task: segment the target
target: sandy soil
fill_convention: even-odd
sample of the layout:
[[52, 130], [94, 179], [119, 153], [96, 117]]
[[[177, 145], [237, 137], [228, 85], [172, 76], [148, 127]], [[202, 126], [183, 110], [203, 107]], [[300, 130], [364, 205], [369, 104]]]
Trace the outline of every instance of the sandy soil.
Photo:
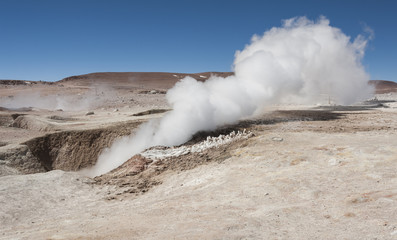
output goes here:
[[[153, 109], [167, 109], [164, 94], [154, 94], [138, 89], [123, 88], [97, 106], [78, 111], [34, 108], [29, 111], [20, 111], [16, 109], [2, 109], [0, 131], [4, 145], [0, 147], [0, 167], [4, 176], [0, 177], [0, 239], [397, 239], [397, 173], [395, 169], [397, 161], [397, 93], [377, 94], [378, 101], [352, 107], [326, 106], [320, 108], [313, 106], [275, 106], [271, 112], [209, 134], [215, 136], [220, 133], [227, 134], [231, 131], [244, 129], [253, 132], [255, 136], [219, 146], [199, 154], [194, 153], [162, 160], [128, 176], [112, 173], [93, 179], [82, 176], [77, 173], [58, 170], [48, 171], [37, 168], [38, 174], [25, 174], [14, 162], [29, 161], [19, 159], [19, 154], [13, 159], [7, 155], [10, 151], [18, 152], [25, 141], [50, 134], [100, 129], [112, 132], [116, 137], [127, 133], [108, 129], [114, 126], [125, 126], [130, 132], [139, 123], [154, 117], [161, 117], [163, 113], [133, 116], [137, 113]], [[42, 88], [46, 94], [81, 94], [87, 92], [85, 88], [75, 87], [65, 90], [65, 85], [32, 86]], [[16, 86], [11, 92], [8, 87], [0, 90], [1, 96], [16, 92], [33, 91], [31, 86]], [[11, 114], [26, 114], [16, 124]], [[188, 144], [196, 144], [203, 140], [203, 135]], [[125, 101], [131, 98], [135, 99], [133, 103]], [[94, 115], [85, 115], [92, 110]], [[110, 143], [108, 138], [103, 146]]]

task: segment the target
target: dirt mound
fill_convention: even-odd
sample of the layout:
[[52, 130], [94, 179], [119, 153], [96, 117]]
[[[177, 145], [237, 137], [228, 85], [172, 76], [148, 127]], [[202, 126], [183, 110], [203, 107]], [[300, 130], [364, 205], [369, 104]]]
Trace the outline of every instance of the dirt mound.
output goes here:
[[[230, 154], [226, 150], [236, 149], [245, 145], [247, 139], [255, 135], [251, 132], [236, 132], [234, 131], [227, 135], [220, 135], [216, 137], [207, 136], [207, 140], [188, 146], [182, 145], [178, 147], [167, 147], [161, 146], [149, 148], [140, 154], [135, 155], [123, 164], [110, 172], [95, 178], [96, 183], [101, 184], [107, 184], [114, 185], [120, 188], [116, 195], [122, 195], [125, 193], [139, 194], [147, 191], [152, 187], [162, 183], [161, 179], [163, 174], [168, 171], [185, 171], [210, 162], [221, 162], [229, 158]], [[117, 196], [110, 196], [111, 200]]]
[[153, 162], [153, 160], [146, 158], [139, 154], [137, 154], [132, 157], [124, 163], [122, 167], [119, 167], [111, 172], [112, 176], [114, 177], [118, 177], [133, 176], [138, 174], [148, 168], [149, 164]]
[[45, 121], [37, 117], [30, 115], [18, 115], [20, 116], [16, 117], [11, 126], [14, 127], [32, 130], [35, 130], [45, 132], [54, 131], [58, 129], [55, 125]]
[[94, 178], [96, 184], [105, 185], [113, 185], [118, 187], [120, 189], [113, 195], [109, 196], [110, 199], [121, 197], [125, 194], [141, 194], [146, 192], [151, 188], [162, 183], [162, 178], [169, 172], [176, 172], [189, 170], [211, 162], [222, 162], [230, 157], [230, 154], [226, 150], [236, 149], [247, 144], [242, 141], [238, 141], [218, 148], [211, 149], [198, 153], [190, 153], [186, 155], [170, 157], [162, 160], [153, 161], [138, 154], [129, 159], [129, 160], [119, 167], [106, 174]]

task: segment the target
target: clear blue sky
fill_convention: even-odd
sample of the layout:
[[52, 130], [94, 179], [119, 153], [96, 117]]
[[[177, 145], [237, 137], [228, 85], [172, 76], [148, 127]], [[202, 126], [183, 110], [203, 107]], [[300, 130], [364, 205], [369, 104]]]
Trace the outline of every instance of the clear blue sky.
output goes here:
[[345, 0], [313, 1], [282, 0], [274, 1], [235, 0], [219, 1], [214, 0], [178, 1], [144, 0], [140, 1], [112, 0], [0, 0], [0, 79], [15, 79], [56, 81], [68, 76], [93, 72], [118, 71], [199, 72], [208, 71], [231, 71], [235, 50], [241, 50], [248, 43], [253, 34], [261, 34], [272, 27], [281, 25], [281, 20], [297, 16], [306, 16], [311, 19], [317, 19], [321, 14], [330, 19], [331, 25], [340, 28], [345, 34], [354, 37], [363, 32], [364, 26], [368, 26], [374, 30], [376, 36], [369, 44], [363, 63], [373, 79], [397, 80], [397, 1], [392, 0], [354, 1]]

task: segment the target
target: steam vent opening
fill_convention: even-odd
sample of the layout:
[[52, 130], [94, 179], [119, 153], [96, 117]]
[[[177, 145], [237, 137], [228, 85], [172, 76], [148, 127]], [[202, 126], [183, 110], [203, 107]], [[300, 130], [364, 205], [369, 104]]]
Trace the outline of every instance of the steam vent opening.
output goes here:
[[[124, 136], [130, 135], [133, 129], [137, 129], [141, 123], [130, 123], [107, 128], [78, 131], [64, 131], [47, 134], [41, 137], [34, 138], [23, 143], [27, 146], [32, 155], [39, 161], [40, 165], [35, 168], [35, 172], [56, 170], [73, 171], [78, 171], [89, 168], [95, 165], [101, 153], [107, 148], [111, 147], [113, 143]], [[152, 162], [158, 159], [177, 157], [188, 154], [197, 154], [202, 155], [203, 151], [207, 154], [214, 149], [224, 148], [234, 142], [242, 142], [255, 135], [256, 129], [262, 126], [276, 124], [284, 122], [307, 121], [326, 121], [340, 118], [342, 114], [333, 112], [326, 110], [292, 110], [290, 111], [277, 111], [265, 114], [260, 117], [248, 120], [241, 121], [236, 124], [227, 125], [219, 128], [213, 131], [201, 131], [195, 134], [186, 142], [178, 146], [173, 147], [155, 146], [144, 150], [138, 154]], [[127, 158], [135, 157], [132, 155]]]
[[[56, 170], [77, 171], [94, 166], [97, 161], [99, 156], [104, 149], [108, 148], [118, 139], [131, 134], [131, 129], [126, 126], [122, 127], [118, 127], [102, 129], [98, 129], [79, 131], [65, 131], [47, 134], [43, 136], [32, 139], [23, 143], [23, 145], [26, 145], [31, 153], [40, 163], [43, 168], [38, 168], [47, 171]], [[207, 132], [200, 132], [194, 135], [192, 139], [186, 143], [181, 145], [193, 145], [204, 141], [210, 137], [215, 138], [223, 135], [226, 136], [232, 132], [242, 132], [244, 127], [234, 126], [219, 129], [215, 131]]]

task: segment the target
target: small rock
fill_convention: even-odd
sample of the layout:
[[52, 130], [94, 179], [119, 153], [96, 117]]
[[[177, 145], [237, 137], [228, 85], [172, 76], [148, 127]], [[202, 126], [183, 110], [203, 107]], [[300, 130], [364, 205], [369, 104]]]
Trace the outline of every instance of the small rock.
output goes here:
[[341, 162], [338, 160], [333, 158], [328, 161], [328, 162], [331, 166], [335, 166], [339, 164]]
[[[95, 180], [90, 178], [86, 178], [82, 180], [82, 182], [87, 184], [91, 184], [95, 183]], [[75, 179], [78, 181], [80, 180]]]
[[348, 202], [350, 203], [357, 204], [363, 203], [371, 201], [371, 200], [368, 196], [362, 195], [364, 196], [355, 196], [348, 198]]
[[356, 215], [355, 214], [351, 212], [348, 212], [343, 215], [346, 217], [355, 217]]
[[274, 141], [278, 141], [279, 142], [283, 141], [283, 138], [279, 137], [273, 137], [272, 140]]
[[116, 108], [115, 110], [114, 108], [114, 112], [118, 112], [120, 110]]
[[94, 112], [90, 111], [91, 112], [88, 112], [85, 114], [86, 116], [90, 115], [94, 115]]

